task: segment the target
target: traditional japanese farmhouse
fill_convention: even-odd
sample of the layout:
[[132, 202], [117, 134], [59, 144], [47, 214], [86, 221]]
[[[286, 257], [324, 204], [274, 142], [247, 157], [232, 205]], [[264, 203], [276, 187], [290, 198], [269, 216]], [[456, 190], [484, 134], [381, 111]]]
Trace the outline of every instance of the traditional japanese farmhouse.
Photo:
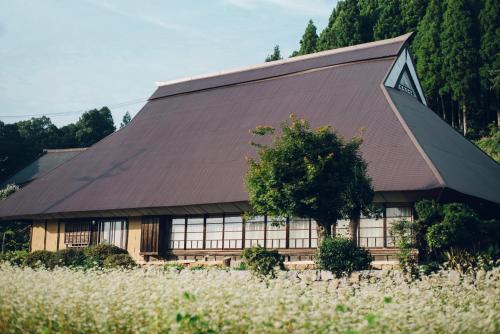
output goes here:
[[[243, 248], [258, 244], [279, 250], [289, 260], [307, 259], [314, 253], [317, 242], [315, 222], [307, 218], [288, 217], [286, 226], [272, 227], [272, 217], [257, 217], [245, 223], [240, 215], [249, 208], [243, 180], [247, 167], [245, 156], [253, 153], [250, 130], [259, 125], [278, 125], [292, 114], [310, 121], [312, 126], [332, 125], [343, 137], [350, 138], [364, 128], [364, 142], [361, 149], [376, 191], [375, 202], [384, 208], [382, 218], [359, 217], [358, 244], [369, 248], [378, 260], [387, 259], [395, 250], [388, 230], [392, 222], [402, 217], [412, 219], [412, 203], [423, 198], [445, 201], [464, 201], [473, 207], [500, 213], [500, 166], [443, 121], [427, 106], [408, 48], [410, 35], [273, 62], [239, 70], [162, 83], [130, 124], [85, 150], [0, 203], [0, 218], [31, 221], [31, 250], [54, 250], [106, 242], [125, 248], [138, 261], [160, 258], [179, 259], [238, 256]], [[345, 234], [347, 222], [340, 222], [336, 232]]]

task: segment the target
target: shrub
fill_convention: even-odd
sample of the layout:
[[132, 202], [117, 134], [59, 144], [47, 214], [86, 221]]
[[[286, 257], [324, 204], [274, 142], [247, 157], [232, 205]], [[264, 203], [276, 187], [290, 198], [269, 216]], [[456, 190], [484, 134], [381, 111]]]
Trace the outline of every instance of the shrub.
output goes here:
[[100, 245], [91, 246], [84, 249], [85, 258], [86, 266], [91, 267], [102, 267], [106, 258], [112, 255], [127, 254], [129, 253], [125, 250], [116, 246], [108, 244], [98, 244]]
[[40, 250], [27, 254], [25, 261], [25, 265], [26, 265], [32, 268], [39, 268], [44, 267], [48, 269], [53, 269], [57, 264], [57, 260], [55, 252], [52, 252], [44, 250]]
[[12, 265], [20, 266], [23, 265], [29, 253], [29, 252], [24, 250], [20, 250], [18, 251], [13, 251], [5, 252], [4, 254], [0, 255], [0, 262], [8, 262]]
[[185, 266], [179, 263], [171, 263], [173, 262], [164, 264], [163, 269], [167, 271], [171, 270], [172, 269], [179, 271], [179, 272], [186, 268], [185, 267]]
[[316, 256], [316, 260], [319, 268], [330, 271], [338, 277], [351, 274], [354, 271], [368, 269], [372, 260], [371, 254], [366, 250], [356, 245], [352, 240], [341, 237], [325, 238], [319, 248]]
[[276, 277], [275, 267], [279, 266], [280, 268], [284, 269], [284, 260], [283, 256], [279, 254], [277, 250], [267, 250], [261, 246], [258, 245], [251, 248], [245, 249], [242, 253], [242, 257], [245, 261], [252, 273], [257, 276], [263, 278], [269, 277], [274, 278]]
[[86, 258], [83, 250], [79, 249], [71, 248], [60, 250], [55, 253], [56, 260], [58, 265], [64, 266], [75, 267], [80, 267], [85, 266], [86, 262]]
[[103, 266], [106, 268], [132, 268], [136, 266], [136, 264], [129, 254], [113, 254], [106, 257], [103, 262]]
[[398, 259], [401, 269], [405, 272], [414, 275], [418, 275], [417, 260], [416, 255], [414, 251], [415, 247], [415, 223], [404, 219], [393, 223], [390, 230], [390, 234], [394, 239], [395, 246], [399, 248], [398, 255]]

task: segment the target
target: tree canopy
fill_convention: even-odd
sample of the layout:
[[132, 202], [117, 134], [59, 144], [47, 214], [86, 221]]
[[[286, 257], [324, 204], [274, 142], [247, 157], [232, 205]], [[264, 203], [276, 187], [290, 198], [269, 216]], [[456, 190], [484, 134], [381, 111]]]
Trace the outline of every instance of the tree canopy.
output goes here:
[[277, 217], [309, 217], [317, 220], [320, 236], [330, 236], [332, 227], [340, 219], [350, 219], [362, 211], [366, 212], [371, 205], [374, 194], [370, 179], [367, 175], [367, 165], [360, 155], [359, 150], [362, 140], [358, 137], [347, 141], [334, 132], [330, 126], [324, 126], [313, 130], [306, 120], [297, 118], [292, 115], [290, 121], [281, 123], [280, 133], [276, 135], [274, 127], [258, 127], [252, 132], [258, 137], [271, 135], [273, 141], [269, 144], [252, 143], [257, 149], [258, 159], [248, 158], [249, 168], [245, 180], [249, 196], [249, 201], [255, 215], [265, 214]]
[[267, 62], [269, 62], [283, 59], [281, 55], [280, 49], [279, 45], [276, 45], [273, 50], [273, 53], [267, 56], [265, 60]]
[[122, 119], [122, 121], [120, 125], [120, 128], [122, 128], [128, 124], [131, 120], [131, 117], [129, 112], [127, 111], [124, 115]]

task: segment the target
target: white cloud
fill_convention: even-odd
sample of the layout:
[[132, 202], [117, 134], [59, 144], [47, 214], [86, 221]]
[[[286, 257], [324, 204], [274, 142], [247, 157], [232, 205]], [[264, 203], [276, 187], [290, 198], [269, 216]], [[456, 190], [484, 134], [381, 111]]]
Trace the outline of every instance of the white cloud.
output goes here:
[[183, 33], [187, 33], [197, 37], [201, 37], [206, 38], [206, 34], [189, 26], [175, 23], [174, 22], [150, 15], [137, 12], [131, 13], [123, 10], [109, 3], [103, 1], [85, 0], [89, 3], [101, 9], [103, 9], [114, 14], [133, 19], [141, 21], [147, 24], [153, 25], [160, 28], [167, 30]]
[[245, 9], [254, 9], [271, 5], [283, 8], [289, 10], [304, 13], [311, 15], [325, 17], [329, 16], [333, 7], [337, 1], [335, 0], [225, 0], [226, 3]]

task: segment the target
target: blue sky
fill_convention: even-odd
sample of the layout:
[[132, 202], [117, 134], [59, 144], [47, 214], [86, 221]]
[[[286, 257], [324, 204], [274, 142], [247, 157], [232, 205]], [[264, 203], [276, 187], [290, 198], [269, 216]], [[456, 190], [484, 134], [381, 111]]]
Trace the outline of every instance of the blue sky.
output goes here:
[[275, 44], [280, 44], [283, 54], [289, 55], [298, 45], [308, 20], [313, 19], [320, 31], [326, 25], [335, 0], [182, 0], [177, 1], [81, 0], [0, 0], [0, 120], [9, 123], [30, 117], [26, 115], [64, 113], [60, 115], [48, 115], [57, 126], [76, 121], [82, 111], [106, 105], [110, 106], [117, 126], [127, 109], [133, 116], [141, 108], [144, 102], [155, 90], [155, 82], [169, 80], [261, 63]]

